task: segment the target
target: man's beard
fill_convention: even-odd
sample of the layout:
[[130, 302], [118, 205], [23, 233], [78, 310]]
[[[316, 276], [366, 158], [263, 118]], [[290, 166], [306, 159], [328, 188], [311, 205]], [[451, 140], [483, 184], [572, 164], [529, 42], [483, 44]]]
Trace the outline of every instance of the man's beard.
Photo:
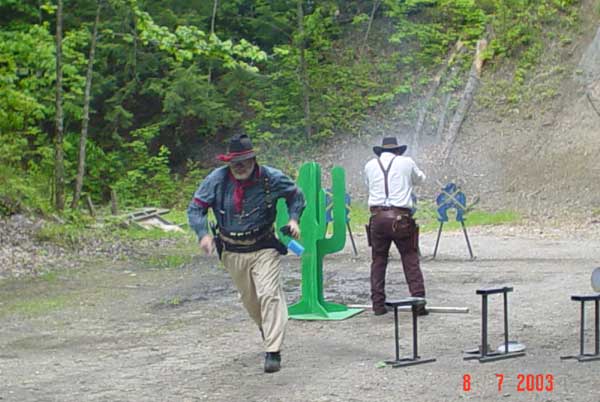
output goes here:
[[234, 169], [232, 166], [231, 171], [231, 172], [235, 179], [238, 180], [246, 180], [251, 176], [255, 166], [254, 162], [250, 167], [246, 168], [246, 167], [239, 169]]

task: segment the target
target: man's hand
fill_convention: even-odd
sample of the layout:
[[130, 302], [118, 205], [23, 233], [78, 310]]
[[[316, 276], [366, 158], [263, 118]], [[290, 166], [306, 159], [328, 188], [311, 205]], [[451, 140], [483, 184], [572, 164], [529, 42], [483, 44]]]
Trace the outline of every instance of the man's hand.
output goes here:
[[290, 219], [287, 224], [288, 228], [289, 226], [291, 236], [296, 239], [296, 240], [300, 238], [301, 231], [300, 230], [299, 225], [297, 221], [293, 219]]
[[204, 253], [208, 255], [212, 254], [214, 247], [214, 241], [213, 236], [206, 234], [200, 241], [200, 247], [204, 252]]

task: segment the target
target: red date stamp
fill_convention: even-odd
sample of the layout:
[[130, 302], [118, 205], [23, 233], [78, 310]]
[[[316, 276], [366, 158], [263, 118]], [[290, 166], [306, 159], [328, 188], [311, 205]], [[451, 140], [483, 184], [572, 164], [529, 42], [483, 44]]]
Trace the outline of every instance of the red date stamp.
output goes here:
[[[515, 390], [518, 392], [539, 392], [537, 393], [546, 392], [553, 392], [555, 383], [553, 374], [523, 374], [519, 373], [516, 377], [516, 386]], [[469, 392], [472, 390], [473, 382], [473, 377], [469, 374], [463, 374], [463, 392]], [[506, 391], [505, 382], [506, 376], [500, 372], [496, 374], [498, 392]]]

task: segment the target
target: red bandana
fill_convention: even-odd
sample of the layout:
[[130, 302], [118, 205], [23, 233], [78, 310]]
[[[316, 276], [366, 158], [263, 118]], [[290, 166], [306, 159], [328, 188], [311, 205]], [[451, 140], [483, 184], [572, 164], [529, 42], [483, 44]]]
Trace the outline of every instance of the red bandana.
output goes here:
[[257, 183], [257, 179], [259, 178], [260, 174], [260, 170], [257, 164], [254, 173], [254, 177], [250, 177], [245, 180], [237, 180], [229, 170], [229, 178], [233, 181], [234, 185], [234, 189], [233, 198], [235, 211], [238, 213], [241, 213], [243, 206], [243, 201], [244, 197], [245, 189]]
[[230, 152], [227, 154], [221, 154], [217, 156], [217, 159], [224, 162], [230, 162], [234, 157], [239, 156], [246, 155], [250, 153], [253, 153], [254, 151], [253, 149], [249, 149], [251, 150], [247, 150], [238, 152]]

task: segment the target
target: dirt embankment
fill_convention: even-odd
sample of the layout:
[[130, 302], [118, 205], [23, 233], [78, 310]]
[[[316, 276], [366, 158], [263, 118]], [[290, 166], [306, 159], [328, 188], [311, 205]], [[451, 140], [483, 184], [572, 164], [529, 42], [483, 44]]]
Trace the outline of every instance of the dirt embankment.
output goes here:
[[87, 261], [106, 259], [115, 261], [130, 258], [146, 258], [162, 248], [171, 245], [178, 240], [171, 238], [167, 238], [147, 240], [135, 240], [123, 238], [114, 235], [108, 229], [104, 231], [99, 228], [91, 228], [88, 233], [84, 230], [79, 233], [65, 231], [61, 233], [58, 225], [47, 228], [48, 221], [34, 216], [15, 215], [0, 219], [0, 280], [12, 277], [31, 276], [49, 272], [56, 269], [65, 270], [77, 268]]
[[[545, 47], [540, 64], [522, 88], [522, 101], [515, 106], [506, 99], [508, 90], [500, 86], [498, 82], [510, 83], [515, 69], [508, 66], [498, 71], [485, 68], [472, 106], [464, 122], [448, 161], [442, 161], [439, 156], [441, 149], [435, 131], [423, 133], [418, 153], [413, 156], [430, 178], [418, 192], [421, 197], [431, 198], [438, 193], [442, 185], [451, 180], [459, 182], [468, 195], [481, 197], [481, 206], [491, 209], [512, 209], [534, 218], [544, 220], [565, 216], [576, 216], [590, 221], [600, 210], [600, 160], [597, 156], [600, 152], [600, 20], [597, 1], [585, 0], [580, 5], [580, 31], [573, 34], [572, 41], [564, 41], [558, 33]], [[323, 165], [340, 164], [346, 168], [349, 191], [359, 200], [366, 200], [363, 172], [364, 164], [373, 157], [372, 146], [378, 144], [384, 135], [398, 135], [404, 143], [410, 144], [414, 127], [391, 116], [386, 116], [367, 122], [362, 137], [332, 145], [322, 158]]]

